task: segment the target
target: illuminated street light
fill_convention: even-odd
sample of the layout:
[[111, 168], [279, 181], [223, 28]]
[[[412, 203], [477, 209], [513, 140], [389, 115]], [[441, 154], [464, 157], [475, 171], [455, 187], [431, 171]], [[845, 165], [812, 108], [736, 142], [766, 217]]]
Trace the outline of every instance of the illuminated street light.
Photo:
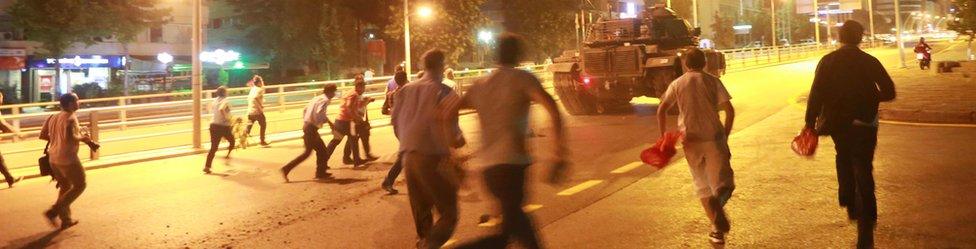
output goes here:
[[[411, 66], [411, 52], [410, 25], [410, 15], [409, 0], [403, 0], [404, 6], [403, 5], [404, 29], [404, 36], [405, 58], [404, 69], [408, 76], [412, 73]], [[422, 6], [417, 9], [417, 16], [423, 18], [427, 18], [432, 17], [434, 13], [432, 8], [428, 6]]]
[[170, 54], [166, 52], [164, 52], [157, 54], [157, 57], [156, 57], [158, 61], [164, 64], [168, 64], [173, 61], [174, 57]]
[[483, 30], [478, 33], [478, 39], [484, 43], [489, 44], [492, 42], [494, 34], [493, 36], [493, 33], [491, 31]]
[[417, 12], [418, 16], [425, 18], [427, 18], [433, 15], [433, 9], [428, 6], [422, 6], [418, 8]]

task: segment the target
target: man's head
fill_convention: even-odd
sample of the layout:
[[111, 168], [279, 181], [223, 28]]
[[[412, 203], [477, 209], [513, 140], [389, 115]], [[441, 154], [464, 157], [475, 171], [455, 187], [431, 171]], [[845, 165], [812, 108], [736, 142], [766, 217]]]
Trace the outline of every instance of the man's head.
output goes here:
[[366, 88], [366, 82], [363, 80], [358, 79], [354, 81], [354, 83], [355, 91], [360, 94], [364, 93]]
[[861, 43], [863, 36], [864, 32], [864, 28], [861, 24], [857, 22], [852, 20], [848, 20], [843, 23], [839, 30], [839, 40], [842, 44], [849, 45], [857, 45]]
[[359, 73], [355, 75], [354, 76], [354, 82], [365, 82], [364, 75], [365, 74]]
[[323, 93], [326, 97], [330, 99], [335, 97], [337, 89], [337, 87], [335, 84], [331, 83], [328, 83], [323, 86]]
[[223, 98], [227, 96], [227, 89], [225, 86], [221, 86], [214, 90], [214, 96], [218, 98]]
[[394, 69], [394, 73], [398, 72], [402, 72], [406, 70], [404, 69], [403, 65], [396, 65]]
[[701, 70], [707, 65], [706, 57], [705, 53], [701, 50], [697, 48], [691, 48], [683, 53], [683, 57], [685, 67], [692, 70]]
[[406, 72], [402, 71], [400, 71], [395, 73], [394, 78], [395, 83], [399, 86], [402, 86], [408, 83], [408, 78]]
[[925, 38], [924, 37], [920, 37], [919, 41], [920, 43], [924, 43], [925, 42]]
[[422, 57], [425, 72], [430, 73], [434, 75], [440, 75], [443, 71], [445, 67], [445, 55], [443, 51], [438, 49], [432, 49], [424, 53]]
[[66, 93], [68, 94], [63, 94], [59, 99], [60, 105], [62, 110], [68, 112], [74, 112], [78, 110], [79, 108], [79, 97], [74, 93]]
[[497, 64], [505, 66], [516, 66], [521, 59], [522, 53], [522, 46], [521, 37], [512, 33], [503, 33], [497, 38], [498, 42], [497, 57]]

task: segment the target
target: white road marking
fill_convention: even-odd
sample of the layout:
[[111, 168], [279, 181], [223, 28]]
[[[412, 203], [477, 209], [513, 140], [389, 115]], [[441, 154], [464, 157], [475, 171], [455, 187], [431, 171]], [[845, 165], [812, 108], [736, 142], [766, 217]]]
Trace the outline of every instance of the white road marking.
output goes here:
[[569, 188], [557, 193], [558, 196], [569, 196], [583, 191], [587, 189], [597, 185], [603, 182], [603, 180], [589, 180]]
[[644, 165], [644, 163], [642, 162], [632, 162], [630, 163], [625, 165], [611, 171], [611, 173], [616, 174], [620, 174], [628, 172], [632, 170], [640, 167]]

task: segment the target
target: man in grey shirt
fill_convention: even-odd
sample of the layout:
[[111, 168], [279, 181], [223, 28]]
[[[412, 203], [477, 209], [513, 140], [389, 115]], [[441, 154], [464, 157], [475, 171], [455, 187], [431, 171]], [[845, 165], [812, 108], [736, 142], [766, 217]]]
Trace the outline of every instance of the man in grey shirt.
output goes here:
[[[419, 240], [417, 244], [418, 248], [439, 248], [452, 236], [458, 220], [457, 195], [457, 185], [449, 178], [455, 174], [444, 173], [455, 169], [444, 162], [449, 159], [451, 148], [461, 145], [456, 138], [460, 137], [456, 112], [450, 116], [448, 110], [461, 99], [451, 88], [443, 84], [444, 55], [442, 51], [434, 49], [425, 53], [423, 59], [424, 68], [428, 73], [420, 79], [399, 88], [394, 98], [391, 123], [400, 142], [399, 152], [406, 176], [409, 198]], [[433, 222], [432, 208], [436, 208], [440, 216], [436, 223]]]
[[[517, 35], [505, 34], [498, 38], [498, 61], [499, 67], [484, 79], [475, 83], [463, 97], [459, 107], [472, 107], [477, 112], [480, 120], [482, 146], [475, 156], [476, 164], [487, 167], [483, 173], [488, 189], [499, 202], [502, 212], [503, 223], [501, 233], [462, 246], [458, 248], [505, 248], [510, 238], [519, 241], [525, 248], [539, 248], [540, 246], [530, 218], [522, 209], [525, 196], [525, 173], [528, 166], [533, 163], [526, 146], [530, 106], [533, 102], [543, 105], [553, 123], [557, 160], [549, 180], [555, 182], [561, 180], [567, 153], [561, 116], [554, 100], [543, 88], [540, 81], [531, 73], [515, 68], [521, 56], [521, 42]], [[457, 107], [452, 111], [456, 115]]]

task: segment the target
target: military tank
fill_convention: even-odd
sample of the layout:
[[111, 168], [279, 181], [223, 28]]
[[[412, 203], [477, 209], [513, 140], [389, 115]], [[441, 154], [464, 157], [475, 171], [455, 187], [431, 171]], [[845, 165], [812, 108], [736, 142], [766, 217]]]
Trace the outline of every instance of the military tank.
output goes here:
[[[644, 9], [639, 17], [596, 21], [590, 25], [580, 50], [565, 51], [561, 56], [554, 59], [548, 70], [553, 73], [554, 87], [565, 109], [572, 115], [587, 115], [600, 114], [629, 107], [632, 98], [643, 96], [659, 98], [672, 81], [684, 72], [680, 54], [687, 49], [698, 47], [700, 28], [692, 28], [687, 21], [677, 16], [673, 10], [660, 6]], [[704, 71], [720, 77], [725, 72], [725, 59], [723, 53], [710, 49], [704, 49], [708, 62]]]

